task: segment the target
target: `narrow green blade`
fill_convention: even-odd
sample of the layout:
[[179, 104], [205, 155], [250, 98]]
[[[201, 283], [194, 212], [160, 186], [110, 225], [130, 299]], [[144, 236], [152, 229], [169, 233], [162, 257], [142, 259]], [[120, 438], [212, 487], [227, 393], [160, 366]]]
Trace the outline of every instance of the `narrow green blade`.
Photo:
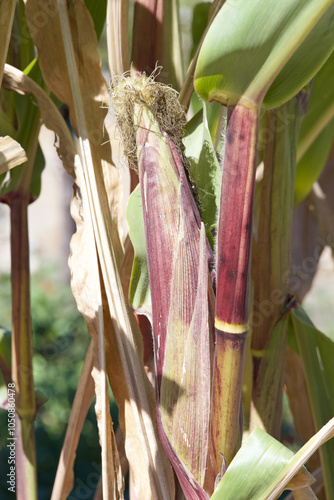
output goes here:
[[198, 190], [199, 197], [201, 202], [201, 212], [202, 219], [206, 227], [207, 234], [216, 222], [219, 204], [220, 187], [222, 174], [218, 162], [212, 141], [207, 119], [206, 106], [204, 105], [202, 110], [186, 125], [186, 134], [183, 141], [186, 148], [185, 153], [189, 160], [191, 173]]
[[295, 205], [298, 205], [307, 195], [310, 191], [314, 182], [317, 180], [326, 162], [334, 137], [334, 87], [333, 83], [334, 65], [334, 51], [315, 77], [312, 87], [306, 115], [302, 123], [298, 142], [297, 157], [297, 166], [295, 186]]
[[[297, 341], [299, 352], [303, 362], [304, 371], [310, 399], [312, 411], [316, 429], [320, 429], [334, 414], [334, 343], [326, 336], [314, 327], [303, 309], [301, 307], [296, 310], [292, 311], [291, 316], [295, 337]], [[334, 441], [325, 444], [320, 451], [322, 463], [325, 486], [327, 494], [327, 498], [334, 499]]]
[[[211, 499], [216, 500], [254, 500], [274, 500], [281, 494], [284, 489], [299, 489], [308, 486], [314, 482], [313, 478], [303, 466], [316, 450], [334, 437], [334, 417], [328, 422], [295, 454], [264, 431], [258, 428], [254, 430], [237, 454], [224, 475]], [[302, 498], [311, 498], [305, 496]]]
[[234, 458], [222, 479], [217, 490], [211, 497], [212, 500], [254, 500], [266, 499], [272, 488], [272, 486], [281, 476], [282, 478], [289, 465], [289, 463], [294, 453], [261, 429], [257, 428], [252, 433]]
[[129, 228], [129, 234], [134, 250], [134, 259], [129, 290], [129, 303], [138, 314], [144, 314], [148, 316], [152, 314], [151, 296], [150, 291], [147, 258], [146, 250], [145, 235], [140, 186], [138, 185], [129, 198], [126, 211], [126, 216]]

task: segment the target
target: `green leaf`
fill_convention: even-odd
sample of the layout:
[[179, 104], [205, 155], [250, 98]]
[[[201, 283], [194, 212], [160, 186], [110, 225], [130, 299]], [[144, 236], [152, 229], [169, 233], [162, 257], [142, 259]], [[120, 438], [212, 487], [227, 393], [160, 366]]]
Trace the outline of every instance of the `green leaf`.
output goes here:
[[107, 0], [104, 0], [97, 2], [94, 0], [85, 0], [86, 7], [87, 7], [94, 23], [95, 31], [98, 39], [99, 39], [106, 20], [106, 16]]
[[275, 107], [284, 103], [300, 90], [320, 68], [332, 51], [334, 44], [334, 33], [333, 26], [334, 6], [331, 0], [307, 0], [297, 3], [293, 0], [283, 0], [279, 2], [272, 0], [256, 0], [249, 2], [242, 0], [227, 0], [217, 15], [208, 32], [200, 52], [195, 74], [195, 88], [199, 95], [206, 100], [216, 100], [223, 104], [234, 105], [239, 101], [248, 106], [258, 106], [266, 95], [264, 103], [268, 107]]
[[[39, 197], [41, 182], [41, 174], [44, 168], [45, 163], [43, 154], [38, 143], [38, 135], [41, 123], [39, 110], [35, 103], [30, 95], [23, 95], [15, 94], [15, 109], [19, 111], [17, 116], [19, 127], [17, 132], [14, 137], [21, 145], [26, 152], [29, 161], [33, 161], [30, 189], [33, 198]], [[0, 186], [0, 191], [2, 195], [17, 190], [24, 178], [27, 172], [27, 163], [10, 171], [10, 179]], [[0, 182], [5, 178], [0, 177]]]
[[129, 301], [135, 312], [151, 316], [152, 312], [151, 297], [150, 291], [147, 259], [145, 237], [144, 224], [142, 206], [142, 202], [139, 184], [129, 198], [126, 211], [126, 216], [129, 228], [129, 235], [134, 248], [134, 259], [130, 284], [129, 291]]
[[190, 61], [194, 57], [197, 47], [208, 23], [209, 14], [209, 10], [211, 6], [211, 2], [203, 2], [196, 4], [193, 11], [192, 32], [193, 45], [190, 54]]
[[[304, 487], [309, 490], [309, 485], [314, 482], [312, 477], [303, 466], [318, 448], [334, 437], [334, 418], [332, 418], [295, 454], [264, 431], [258, 428], [254, 430], [232, 461], [217, 489], [212, 496], [212, 500], [226, 500], [238, 498], [238, 500], [272, 500], [277, 499], [284, 489], [299, 489]], [[315, 498], [310, 491], [311, 496], [304, 495], [303, 498]]]
[[317, 180], [326, 162], [334, 137], [334, 87], [333, 83], [334, 63], [334, 51], [314, 78], [306, 115], [302, 123], [298, 144], [297, 155], [297, 166], [295, 186], [295, 205], [298, 205], [307, 195], [310, 191], [314, 182]]
[[258, 500], [266, 499], [272, 490], [274, 486], [285, 474], [291, 465], [291, 462], [294, 456], [293, 452], [260, 428], [256, 428], [250, 435], [231, 463], [219, 484], [218, 490], [210, 497], [214, 500]]
[[293, 322], [292, 321], [292, 317], [290, 313], [289, 317], [288, 328], [288, 347], [294, 351], [295, 353], [299, 355], [300, 354], [299, 351], [297, 340], [295, 335]]
[[[207, 125], [210, 132], [212, 143], [214, 146], [214, 148], [219, 154], [222, 148], [223, 142], [222, 131], [226, 124], [226, 110], [219, 103], [215, 102], [206, 102], [201, 99], [194, 91], [191, 96], [190, 103], [191, 108], [193, 116], [189, 123], [186, 127], [186, 132], [189, 125], [194, 118], [195, 123], [202, 118], [202, 110], [205, 105], [206, 111]], [[196, 120], [195, 115], [198, 115]]]
[[314, 183], [319, 177], [326, 163], [333, 142], [334, 134], [334, 118], [318, 136], [311, 145], [298, 163], [296, 171], [294, 202], [296, 208], [310, 192]]
[[[284, 103], [294, 95], [309, 82], [312, 77], [317, 73], [331, 53], [334, 46], [334, 5], [332, 5], [325, 13], [285, 65], [273, 82], [270, 87], [264, 98], [263, 104], [268, 108], [276, 107]], [[316, 4], [310, 13], [311, 17], [316, 11]], [[328, 5], [333, 4], [330, 1]]]
[[213, 145], [208, 125], [206, 110], [206, 105], [186, 126], [186, 134], [183, 141], [186, 148], [185, 153], [189, 161], [191, 173], [195, 184], [197, 187], [201, 205], [201, 218], [205, 225], [207, 234], [210, 238], [210, 230], [215, 225], [219, 206], [219, 200], [221, 180], [222, 175]]
[[41, 190], [42, 178], [42, 173], [44, 169], [45, 165], [45, 158], [39, 143], [38, 143], [36, 151], [30, 187], [30, 191], [34, 200], [38, 198], [40, 194]]
[[[298, 309], [291, 312], [291, 317], [295, 335], [297, 341], [299, 352], [303, 362], [304, 371], [309, 394], [312, 411], [316, 429], [320, 429], [334, 414], [334, 343], [325, 335], [315, 328], [303, 309], [300, 306]], [[323, 459], [323, 474], [328, 498], [334, 498], [334, 478], [333, 474], [334, 466], [334, 441], [324, 444], [321, 450], [321, 454]]]
[[0, 356], [4, 361], [9, 368], [11, 365], [11, 332], [6, 329], [7, 328], [1, 327], [0, 328]]
[[[175, 90], [180, 90], [184, 79], [183, 71], [182, 48], [181, 32], [179, 28], [180, 27], [179, 10], [179, 0], [171, 0], [165, 4], [164, 7], [163, 29], [164, 35], [164, 45], [163, 70], [161, 76], [166, 83], [172, 86]], [[164, 72], [166, 75], [162, 76]]]
[[10, 380], [11, 358], [11, 332], [4, 327], [0, 326], [0, 407], [1, 409], [3, 404], [7, 399], [7, 388], [8, 380]]
[[[35, 48], [29, 31], [27, 29], [27, 24], [25, 12], [25, 5], [23, 1], [19, 1], [17, 7], [15, 16], [17, 23], [14, 22], [13, 28], [12, 41], [9, 53], [12, 51], [7, 62], [16, 66], [23, 71], [26, 66], [28, 66], [34, 57]], [[15, 64], [15, 60], [19, 59], [19, 65]]]
[[209, 103], [205, 102], [208, 126], [211, 136], [213, 146], [217, 153], [222, 154], [224, 145], [226, 128], [227, 118], [227, 114], [226, 109], [222, 107], [219, 103], [215, 102]]

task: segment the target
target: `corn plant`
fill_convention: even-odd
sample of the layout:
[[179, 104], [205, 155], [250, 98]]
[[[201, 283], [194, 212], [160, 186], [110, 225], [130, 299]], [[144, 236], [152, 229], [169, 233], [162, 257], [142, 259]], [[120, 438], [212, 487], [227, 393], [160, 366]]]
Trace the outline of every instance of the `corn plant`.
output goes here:
[[[101, 451], [102, 475], [94, 498], [124, 498], [124, 478], [130, 470], [130, 499], [275, 499], [287, 488], [295, 498], [334, 498], [334, 406], [333, 339], [317, 330], [302, 308], [303, 287], [293, 281], [291, 255], [294, 208], [301, 204], [312, 204], [324, 243], [316, 257], [316, 265], [325, 244], [333, 246], [332, 209], [320, 176], [329, 157], [334, 134], [334, 51], [334, 5], [332, 0], [276, 1], [217, 0], [199, 3], [193, 10], [193, 54], [185, 76], [178, 0], [110, 0], [96, 4], [81, 0], [49, 2], [4, 0], [0, 5], [0, 18], [7, 21], [1, 32], [1, 136], [0, 199], [11, 207], [11, 228], [13, 317], [11, 363], [0, 348], [0, 364], [4, 383], [16, 390], [16, 498], [37, 499], [36, 464], [33, 420], [41, 403], [35, 393], [32, 374], [32, 329], [30, 324], [28, 205], [38, 197], [43, 160], [38, 152], [38, 133], [41, 122], [56, 133], [56, 148], [67, 173], [74, 179], [71, 214], [77, 226], [70, 248], [71, 287], [79, 310], [84, 316], [91, 339], [70, 417], [52, 493], [52, 500], [67, 498], [73, 487], [75, 454], [84, 420], [94, 396]], [[282, 398], [286, 387], [297, 432], [303, 444], [296, 454], [281, 443]], [[126, 213], [122, 214], [122, 178], [112, 156], [110, 137], [119, 139], [131, 183]], [[97, 44], [104, 23], [106, 27], [110, 88], [102, 75]], [[119, 408], [119, 430], [114, 434], [110, 412], [108, 383]], [[60, 113], [59, 106], [67, 105], [74, 138]], [[109, 108], [114, 120], [105, 121]], [[122, 231], [125, 216], [129, 233]], [[129, 30], [129, 11], [134, 19]]]

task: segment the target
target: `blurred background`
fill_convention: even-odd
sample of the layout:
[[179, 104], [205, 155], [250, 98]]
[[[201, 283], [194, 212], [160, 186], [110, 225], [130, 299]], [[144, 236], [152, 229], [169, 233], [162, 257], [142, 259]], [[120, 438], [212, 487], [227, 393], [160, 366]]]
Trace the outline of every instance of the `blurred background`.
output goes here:
[[[60, 453], [73, 400], [90, 339], [85, 323], [78, 311], [71, 293], [68, 263], [70, 239], [75, 229], [69, 210], [72, 193], [71, 179], [65, 172], [53, 146], [54, 134], [42, 126], [40, 142], [45, 158], [45, 168], [42, 175], [42, 194], [29, 208], [29, 216], [32, 311], [32, 319], [34, 338], [34, 379], [36, 389], [41, 392], [46, 401], [37, 416], [35, 425], [37, 449], [39, 496], [41, 500], [50, 498]], [[69, 499], [93, 499], [100, 472], [100, 450], [93, 404], [85, 423], [77, 452], [75, 467], [75, 486]], [[333, 262], [330, 248], [326, 247], [322, 255], [312, 289], [306, 296], [304, 307], [317, 327], [334, 338], [333, 305], [334, 275]], [[9, 208], [0, 203], [0, 325], [2, 332], [11, 330], [11, 312]], [[191, 28], [193, 11], [196, 1], [181, 1], [181, 18], [185, 66], [189, 59], [192, 42]], [[6, 434], [0, 435], [0, 470], [6, 470], [8, 452], [6, 448]], [[104, 31], [100, 39], [100, 52], [106, 80], [109, 81], [107, 65], [106, 38]], [[287, 435], [294, 435], [287, 404], [285, 401], [285, 431]], [[8, 491], [5, 483], [6, 479], [1, 477], [0, 498], [6, 500], [15, 497]], [[117, 408], [111, 396], [111, 407], [113, 422], [117, 427]], [[0, 410], [0, 428], [6, 428], [7, 413]], [[119, 146], [116, 139], [113, 145], [114, 161], [118, 160]], [[121, 163], [119, 168], [125, 170]]]

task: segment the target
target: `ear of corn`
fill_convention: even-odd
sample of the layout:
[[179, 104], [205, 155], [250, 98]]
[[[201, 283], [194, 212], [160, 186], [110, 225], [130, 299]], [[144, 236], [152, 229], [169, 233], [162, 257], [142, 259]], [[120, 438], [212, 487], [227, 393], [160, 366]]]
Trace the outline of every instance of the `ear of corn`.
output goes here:
[[[177, 138], [171, 138], [163, 128], [166, 117], [162, 112], [154, 113], [155, 106], [144, 80], [132, 80], [130, 93], [133, 131], [135, 139], [135, 154], [139, 172], [152, 306], [158, 421], [162, 440], [180, 480], [182, 487], [190, 498], [208, 498], [203, 488], [206, 476], [209, 443], [212, 371], [214, 344], [214, 296], [209, 269], [213, 259], [211, 248], [206, 238], [204, 225], [201, 221], [184, 165], [185, 160]], [[213, 480], [211, 480], [211, 491], [213, 491]], [[164, 112], [171, 113], [167, 107]]]
[[152, 303], [153, 323], [159, 403], [162, 430], [181, 461], [200, 485], [204, 485], [208, 447], [210, 414], [213, 343], [213, 306], [214, 299], [209, 274], [208, 262], [211, 253], [206, 239], [204, 225], [200, 223], [199, 215], [191, 194], [181, 160], [170, 138], [158, 128], [149, 111], [144, 107], [134, 107], [141, 124], [137, 131], [138, 164], [141, 186]]

